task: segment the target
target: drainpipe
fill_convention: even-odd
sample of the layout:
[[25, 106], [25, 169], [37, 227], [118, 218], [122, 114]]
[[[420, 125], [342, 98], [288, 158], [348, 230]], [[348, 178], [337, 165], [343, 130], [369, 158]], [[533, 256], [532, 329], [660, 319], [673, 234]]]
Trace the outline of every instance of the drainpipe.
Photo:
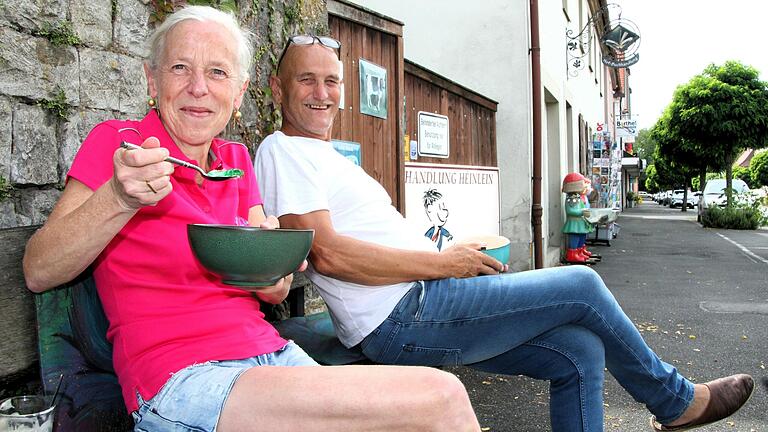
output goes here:
[[539, 23], [538, 0], [530, 0], [531, 56], [532, 80], [532, 108], [533, 112], [532, 119], [533, 135], [532, 204], [533, 245], [534, 249], [534, 269], [543, 268], [542, 231], [542, 222], [543, 208], [541, 204], [542, 200], [542, 142], [541, 119], [541, 83], [540, 60]]

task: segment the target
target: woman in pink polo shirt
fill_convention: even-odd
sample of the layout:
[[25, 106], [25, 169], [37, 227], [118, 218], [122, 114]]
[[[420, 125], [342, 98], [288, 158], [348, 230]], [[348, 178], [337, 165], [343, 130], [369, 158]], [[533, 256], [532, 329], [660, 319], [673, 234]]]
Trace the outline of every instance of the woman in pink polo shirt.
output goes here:
[[[449, 374], [425, 368], [353, 367], [321, 368], [296, 345], [281, 338], [265, 319], [253, 294], [265, 302], [278, 303], [285, 299], [291, 283], [290, 275], [271, 287], [246, 290], [225, 285], [199, 265], [188, 246], [185, 227], [190, 223], [247, 224], [269, 228], [278, 226], [276, 218], [265, 216], [246, 146], [216, 138], [239, 107], [247, 86], [252, 49], [247, 35], [232, 16], [209, 7], [188, 7], [167, 17], [150, 38], [151, 53], [145, 65], [151, 109], [141, 121], [107, 121], [96, 126], [82, 145], [72, 165], [63, 194], [43, 228], [29, 240], [23, 263], [28, 288], [37, 293], [61, 285], [92, 265], [99, 295], [110, 324], [107, 336], [114, 346], [114, 367], [120, 381], [125, 402], [140, 431], [185, 430], [205, 431], [290, 430], [480, 430], [461, 382]], [[178, 168], [163, 160], [169, 155], [209, 169], [239, 168], [246, 174], [240, 178], [216, 183], [205, 179], [192, 169]], [[142, 150], [120, 149], [121, 140], [142, 145]]]

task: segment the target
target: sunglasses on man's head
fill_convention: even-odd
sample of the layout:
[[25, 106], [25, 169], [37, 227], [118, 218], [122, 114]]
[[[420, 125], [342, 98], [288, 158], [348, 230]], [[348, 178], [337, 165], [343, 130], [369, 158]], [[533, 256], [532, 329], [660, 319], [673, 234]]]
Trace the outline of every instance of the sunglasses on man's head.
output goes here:
[[291, 44], [300, 45], [313, 45], [316, 41], [326, 47], [336, 50], [338, 56], [338, 51], [340, 51], [341, 45], [340, 41], [330, 37], [310, 35], [294, 35], [289, 38], [279, 58], [277, 65], [278, 70], [288, 49]]

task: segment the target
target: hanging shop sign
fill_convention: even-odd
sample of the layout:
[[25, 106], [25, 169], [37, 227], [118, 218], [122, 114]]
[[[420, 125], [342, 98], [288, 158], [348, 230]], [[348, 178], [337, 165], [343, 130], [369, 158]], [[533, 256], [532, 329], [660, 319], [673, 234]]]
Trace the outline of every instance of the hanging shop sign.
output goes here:
[[604, 48], [597, 51], [601, 54], [602, 63], [613, 68], [622, 68], [630, 66], [639, 61], [638, 49], [640, 42], [640, 35], [638, 27], [631, 21], [621, 17], [622, 11], [621, 6], [615, 3], [610, 3], [597, 10], [582, 28], [577, 33], [572, 29], [566, 29], [566, 60], [568, 75], [574, 77], [588, 64], [592, 66], [591, 56], [588, 62], [587, 57], [594, 48], [593, 37], [597, 34], [601, 35], [599, 41]]
[[630, 138], [635, 138], [637, 134], [637, 121], [630, 119], [616, 119], [616, 131], [617, 137]]
[[639, 58], [638, 50], [640, 42], [640, 37], [638, 27], [631, 21], [620, 17], [611, 21], [607, 30], [600, 41], [609, 49], [603, 54], [602, 63], [613, 68], [622, 68], [630, 66], [638, 62]]
[[445, 158], [449, 158], [449, 120], [447, 116], [421, 111], [418, 114], [418, 150], [419, 156]]

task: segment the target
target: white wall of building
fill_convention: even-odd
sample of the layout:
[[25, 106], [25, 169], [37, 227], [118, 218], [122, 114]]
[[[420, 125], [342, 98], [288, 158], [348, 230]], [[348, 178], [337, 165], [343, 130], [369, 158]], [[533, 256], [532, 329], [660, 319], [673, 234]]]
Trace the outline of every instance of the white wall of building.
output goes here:
[[568, 53], [566, 32], [570, 29], [573, 36], [578, 35], [592, 16], [586, 0], [540, 1], [539, 5], [542, 82], [544, 96], [543, 135], [543, 178], [542, 205], [544, 209], [543, 226], [544, 245], [546, 252], [545, 265], [553, 265], [559, 261], [560, 252], [565, 240], [560, 231], [564, 222], [564, 195], [561, 191], [562, 179], [570, 172], [584, 170], [579, 161], [579, 115], [593, 131], [597, 122], [604, 122], [605, 102], [604, 85], [607, 78], [602, 63], [597, 39], [593, 37], [592, 42], [577, 51], [584, 54], [584, 68], [575, 73], [567, 64]]
[[529, 35], [528, 0], [488, 0], [472, 2], [456, 0], [351, 0], [362, 6], [398, 20], [404, 23], [404, 54], [406, 58], [498, 102], [498, 110], [496, 115], [498, 163], [500, 171], [501, 196], [500, 205], [501, 234], [510, 238], [512, 245], [511, 264], [518, 270], [531, 267], [531, 145], [532, 135], [530, 105], [531, 89], [528, 47]]

